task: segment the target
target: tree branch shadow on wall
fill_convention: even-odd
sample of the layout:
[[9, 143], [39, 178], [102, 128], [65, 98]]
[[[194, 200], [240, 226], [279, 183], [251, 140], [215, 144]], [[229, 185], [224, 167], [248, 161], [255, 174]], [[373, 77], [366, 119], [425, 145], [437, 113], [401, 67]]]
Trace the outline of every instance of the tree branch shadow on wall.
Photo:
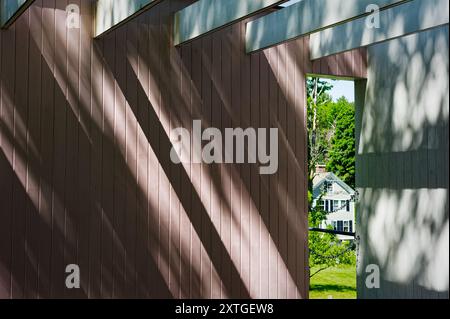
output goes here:
[[[448, 84], [446, 80], [448, 73], [448, 25], [380, 45], [369, 50], [369, 80], [371, 84], [357, 110], [357, 131], [362, 132], [357, 137], [357, 186], [361, 194], [358, 221], [359, 232], [361, 239], [361, 258], [358, 268], [358, 297], [363, 298], [448, 298], [448, 224], [449, 220], [448, 183]], [[381, 289], [367, 289], [365, 283], [365, 266], [375, 264], [380, 267]], [[388, 82], [384, 74], [390, 74]]]

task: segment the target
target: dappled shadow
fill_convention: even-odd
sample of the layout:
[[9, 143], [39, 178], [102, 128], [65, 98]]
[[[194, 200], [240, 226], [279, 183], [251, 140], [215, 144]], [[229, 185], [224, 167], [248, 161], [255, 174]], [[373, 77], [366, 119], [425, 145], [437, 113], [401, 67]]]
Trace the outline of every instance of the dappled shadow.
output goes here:
[[[368, 51], [368, 80], [366, 85], [360, 85], [360, 100], [357, 104], [357, 167], [356, 182], [360, 195], [357, 224], [361, 242], [358, 270], [358, 295], [362, 298], [384, 297], [393, 298], [448, 298], [448, 229], [449, 225], [448, 174], [448, 25], [371, 47]], [[365, 289], [365, 266], [374, 263], [381, 268], [381, 289]]]

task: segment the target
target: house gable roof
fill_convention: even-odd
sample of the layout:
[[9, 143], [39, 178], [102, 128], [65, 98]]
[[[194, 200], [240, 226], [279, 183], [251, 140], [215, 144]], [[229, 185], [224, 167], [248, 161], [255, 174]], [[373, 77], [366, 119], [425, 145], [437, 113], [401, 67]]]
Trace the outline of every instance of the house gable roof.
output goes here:
[[351, 195], [355, 193], [355, 191], [348, 185], [333, 173], [331, 172], [327, 172], [325, 173], [321, 173], [317, 175], [316, 176], [313, 181], [313, 198], [316, 198], [320, 196], [323, 183], [326, 181], [335, 182], [344, 189], [347, 193]]

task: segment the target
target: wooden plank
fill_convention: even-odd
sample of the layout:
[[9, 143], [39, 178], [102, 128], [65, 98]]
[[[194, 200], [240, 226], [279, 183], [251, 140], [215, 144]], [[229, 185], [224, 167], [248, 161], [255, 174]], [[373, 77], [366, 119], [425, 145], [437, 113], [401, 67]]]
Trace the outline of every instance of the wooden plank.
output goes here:
[[101, 41], [93, 44], [92, 52], [91, 73], [92, 89], [90, 117], [91, 126], [90, 131], [91, 144], [90, 157], [91, 162], [90, 167], [90, 189], [91, 199], [89, 233], [89, 290], [88, 292], [89, 298], [99, 298], [101, 295], [101, 261], [99, 257], [101, 253], [101, 207], [97, 204], [101, 196], [101, 177], [102, 137], [101, 132], [103, 96], [103, 67], [100, 56], [103, 45]]
[[[202, 171], [201, 164], [197, 163], [192, 163], [192, 172], [191, 181], [195, 189], [193, 191], [191, 198], [192, 205], [191, 218], [191, 254], [190, 277], [190, 290], [191, 298], [196, 299], [201, 297], [202, 293], [201, 289], [202, 285], [200, 269], [201, 268], [202, 252], [202, 244], [199, 236], [196, 232], [194, 225], [201, 225], [201, 201], [194, 201], [193, 199], [197, 194], [194, 192], [201, 191], [201, 173]], [[192, 107], [201, 108], [201, 103], [200, 96], [202, 92], [202, 75], [203, 71], [202, 64], [202, 43], [200, 39], [192, 43], [192, 80], [196, 95], [195, 103]]]
[[[260, 260], [260, 225], [261, 221], [260, 212], [260, 177], [258, 164], [250, 164], [250, 181], [249, 190], [251, 198], [250, 205], [250, 227], [249, 231], [250, 241], [250, 283], [249, 290], [252, 296], [258, 296], [261, 294], [260, 269], [261, 265]], [[250, 55], [250, 103], [249, 107], [250, 111], [250, 119], [249, 126], [257, 130], [260, 126], [260, 82], [260, 54]], [[257, 154], [255, 154], [255, 158], [257, 158]]]
[[115, 77], [117, 81], [115, 89], [115, 126], [114, 131], [115, 142], [114, 165], [114, 227], [117, 238], [114, 240], [122, 240], [124, 244], [117, 247], [113, 253], [113, 261], [115, 270], [113, 276], [114, 285], [113, 292], [113, 297], [116, 298], [126, 297], [126, 273], [128, 268], [127, 263], [127, 247], [125, 242], [127, 214], [126, 205], [126, 190], [127, 172], [128, 172], [124, 158], [127, 152], [126, 149], [126, 99], [120, 89], [120, 83], [126, 83], [126, 47], [120, 44], [126, 42], [126, 27], [118, 29], [115, 33], [116, 43], [115, 66]]
[[[0, 183], [0, 219], [2, 222], [0, 225], [0, 260], [2, 264], [0, 267], [0, 299], [6, 299], [10, 298], [9, 288], [10, 290], [10, 271], [8, 265], [9, 263], [8, 252], [11, 246], [9, 232], [11, 231], [8, 224], [10, 213], [7, 207], [7, 197], [5, 197], [7, 187], [7, 182]], [[3, 39], [2, 33], [0, 33], [0, 180], [8, 182], [7, 176], [10, 174], [9, 164], [3, 152], [2, 140], [6, 138], [6, 131], [4, 133], [2, 112], [3, 106], [3, 81], [2, 73]]]
[[0, 0], [0, 28], [6, 28], [10, 26], [34, 1], [35, 0], [17, 0], [13, 1], [9, 0]]
[[[278, 250], [275, 243], [278, 242], [279, 236], [279, 231], [278, 227], [279, 223], [279, 206], [278, 208], [279, 198], [277, 192], [277, 188], [279, 176], [278, 174], [270, 175], [270, 190], [272, 195], [269, 200], [269, 210], [270, 214], [268, 227], [272, 240], [269, 247], [269, 256], [274, 259], [269, 263], [269, 299], [273, 299], [278, 298], [279, 294], [278, 293], [278, 261], [276, 258]], [[269, 75], [269, 112], [270, 116], [269, 123], [270, 127], [278, 127], [278, 97], [279, 93], [277, 81], [279, 70], [278, 52], [276, 47], [266, 50], [270, 66]]]
[[146, 248], [148, 244], [147, 240], [148, 224], [148, 155], [149, 145], [146, 137], [149, 133], [149, 110], [150, 106], [148, 100], [148, 66], [146, 61], [148, 61], [148, 26], [147, 15], [143, 15], [136, 18], [138, 29], [138, 40], [137, 44], [138, 60], [137, 76], [138, 80], [138, 85], [141, 89], [138, 90], [138, 115], [140, 126], [137, 139], [138, 144], [137, 149], [138, 168], [137, 169], [138, 197], [137, 201], [138, 207], [137, 239], [136, 246], [137, 270], [139, 278], [137, 285], [137, 294], [140, 296], [149, 297], [149, 289], [151, 285], [149, 281], [148, 271], [149, 259], [148, 260], [149, 253]]
[[[155, 282], [160, 279], [156, 266], [158, 259], [159, 250], [158, 235], [159, 223], [158, 208], [159, 186], [159, 172], [160, 166], [158, 161], [159, 147], [159, 138], [155, 138], [155, 140], [152, 144], [149, 151], [148, 191], [149, 195], [148, 205], [149, 207], [149, 220], [148, 249], [151, 254], [150, 258], [155, 271], [149, 272], [149, 279], [150, 283]], [[149, 70], [149, 97], [152, 108], [149, 113], [149, 126], [150, 134], [158, 135], [158, 131], [159, 123], [158, 119], [160, 103], [160, 93], [158, 80], [158, 76], [160, 65], [160, 46], [159, 27], [160, 6], [156, 6], [153, 10], [149, 12], [149, 32], [148, 36]], [[155, 298], [159, 297], [158, 292], [160, 288], [151, 283], [150, 287], [150, 295]], [[158, 116], [151, 116], [155, 114]]]
[[[27, 143], [29, 157], [28, 168], [28, 188], [27, 192], [30, 200], [27, 203], [27, 228], [30, 250], [35, 257], [33, 265], [28, 264], [26, 276], [28, 281], [29, 292], [26, 294], [30, 298], [36, 298], [40, 295], [38, 294], [39, 280], [39, 254], [40, 230], [43, 225], [41, 217], [39, 214], [39, 199], [40, 185], [41, 167], [38, 163], [37, 158], [37, 152], [40, 148], [41, 140], [41, 100], [42, 95], [40, 85], [30, 85], [28, 93], [29, 94], [28, 107], [30, 111], [28, 113], [28, 122], [29, 130]], [[40, 6], [34, 6], [29, 9], [30, 15], [29, 70], [29, 83], [41, 83], [41, 58], [42, 30], [41, 23], [42, 15]], [[36, 2], [41, 5], [41, 0]]]
[[[180, 173], [181, 165], [173, 165], [170, 163], [167, 170], [170, 186], [170, 195], [169, 228], [169, 289], [175, 298], [179, 298], [180, 268], [180, 211], [181, 205], [179, 196], [181, 187], [180, 178]], [[178, 106], [178, 96], [180, 88], [180, 78], [177, 72], [180, 66], [179, 59], [172, 59], [176, 54], [176, 48], [169, 46], [166, 58], [170, 64], [167, 68], [168, 79], [166, 79], [169, 86], [168, 94], [169, 92], [167, 109], [166, 110], [169, 116], [169, 129], [167, 135], [174, 129], [182, 125], [182, 119], [178, 118], [178, 114], [176, 110]], [[170, 7], [172, 10], [172, 3]], [[171, 143], [169, 139], [168, 144]]]
[[[161, 3], [160, 17], [159, 50], [160, 61], [157, 74], [161, 75], [158, 80], [161, 94], [160, 96], [159, 119], [160, 123], [159, 128], [159, 152], [171, 148], [167, 143], [167, 136], [166, 131], [169, 132], [170, 124], [170, 119], [167, 110], [169, 106], [170, 90], [167, 75], [170, 68], [170, 61], [168, 41], [169, 41], [169, 34], [163, 31], [162, 25], [166, 23], [170, 18], [168, 12], [170, 7], [167, 1]], [[159, 268], [160, 273], [167, 285], [169, 285], [169, 254], [170, 236], [169, 238], [170, 222], [169, 216], [170, 210], [170, 183], [164, 169], [171, 165], [167, 161], [165, 156], [160, 159], [159, 180], [159, 244], [160, 245]]]
[[[182, 207], [180, 218], [180, 242], [182, 246], [180, 247], [181, 265], [180, 269], [181, 273], [180, 282], [180, 298], [191, 298], [190, 284], [191, 272], [190, 265], [192, 265], [191, 259], [192, 239], [192, 232], [189, 217], [193, 214], [191, 197], [193, 192], [195, 192], [194, 186], [192, 182], [192, 164], [188, 164], [186, 167], [186, 172], [188, 177], [191, 182], [187, 185], [182, 185], [182, 202], [187, 204], [181, 206]], [[185, 110], [189, 114], [183, 118], [188, 119], [192, 119], [192, 87], [190, 74], [192, 74], [192, 44], [187, 45], [182, 47], [181, 50], [181, 88], [182, 105], [185, 105]], [[192, 123], [188, 123], [187, 127], [191, 133], [192, 131]]]
[[[211, 183], [208, 170], [208, 165], [202, 163], [201, 182], [201, 199], [205, 210], [208, 214], [202, 214], [202, 222], [201, 237], [203, 246], [202, 253], [201, 274], [203, 283], [202, 292], [202, 298], [211, 298], [212, 294], [212, 277], [214, 270], [213, 265], [208, 254], [211, 250], [211, 231], [210, 227], [211, 197]], [[212, 94], [212, 82], [210, 77], [212, 56], [212, 43], [211, 36], [207, 36], [202, 39], [202, 64], [203, 68], [202, 72], [202, 94], [203, 98], [202, 113], [203, 125], [207, 125], [211, 122], [212, 116], [211, 112]]]
[[15, 77], [15, 69], [14, 60], [16, 47], [15, 42], [15, 30], [13, 26], [11, 29], [0, 33], [1, 44], [0, 77], [1, 90], [0, 129], [0, 134], [1, 138], [0, 143], [0, 218], [0, 259], [2, 263], [0, 267], [0, 297], [7, 299], [11, 297], [11, 288], [12, 270], [11, 265], [12, 261], [11, 257], [12, 253], [12, 215], [13, 179], [14, 173], [12, 168], [13, 158], [13, 140], [11, 136], [14, 129], [13, 124], [14, 120], [13, 115], [13, 97]]
[[[259, 177], [261, 181], [259, 186], [260, 196], [260, 214], [263, 222], [260, 226], [261, 237], [260, 248], [260, 292], [260, 297], [264, 299], [269, 299], [269, 266], [271, 262], [269, 253], [270, 237], [269, 228], [270, 230], [270, 212], [269, 208], [270, 188], [270, 179], [269, 175], [263, 175]], [[268, 129], [272, 126], [270, 125], [269, 94], [269, 80], [270, 66], [265, 52], [262, 52], [260, 58], [260, 78], [259, 82], [260, 102], [260, 108], [259, 112], [260, 116], [260, 127]]]
[[90, 167], [91, 163], [90, 158], [90, 132], [91, 120], [90, 116], [91, 108], [91, 89], [92, 85], [91, 68], [91, 47], [92, 43], [91, 34], [92, 21], [91, 6], [89, 2], [85, 1], [81, 1], [80, 10], [81, 15], [80, 32], [80, 50], [79, 61], [80, 73], [79, 106], [79, 119], [78, 138], [79, 142], [78, 151], [78, 186], [79, 206], [78, 215], [79, 221], [78, 228], [78, 261], [81, 272], [83, 294], [87, 297], [89, 280], [89, 246], [90, 204], [91, 200], [90, 183]]
[[297, 38], [343, 22], [348, 20], [357, 18], [368, 14], [367, 9], [369, 5], [376, 5], [380, 8], [384, 8], [406, 2], [404, 0], [304, 0], [248, 23], [246, 35], [246, 51], [249, 53]]
[[[242, 194], [241, 189], [242, 185], [240, 177], [240, 167], [233, 167], [231, 179], [232, 188], [231, 197], [231, 210], [233, 213], [233, 217], [236, 222], [232, 223], [231, 232], [231, 237], [233, 238], [231, 246], [231, 257], [236, 267], [240, 272], [241, 266], [241, 217], [242, 209], [241, 202]], [[232, 38], [231, 57], [231, 75], [232, 79], [231, 90], [231, 104], [230, 108], [232, 113], [239, 115], [241, 111], [241, 102], [240, 98], [241, 94], [241, 61], [240, 56], [242, 53], [242, 47], [241, 42], [242, 38], [241, 25], [238, 23], [231, 26]], [[240, 296], [241, 284], [241, 280], [236, 274], [232, 274], [231, 281], [231, 298], [236, 298]], [[241, 127], [240, 122], [240, 115], [232, 118], [231, 127]]]
[[[248, 164], [246, 158], [245, 163], [241, 165], [241, 177], [243, 184], [241, 190], [241, 228], [241, 276], [243, 284], [241, 287], [241, 298], [245, 298], [245, 294], [246, 290], [250, 291], [250, 276], [251, 278], [250, 259], [251, 254], [250, 247], [250, 234], [251, 222], [250, 218], [251, 202], [250, 191], [251, 175], [250, 164]], [[241, 111], [240, 127], [245, 128], [250, 127], [251, 113], [251, 88], [250, 84], [251, 78], [251, 56], [240, 53], [241, 65], [241, 103], [240, 107]], [[245, 33], [245, 23], [239, 23], [241, 35]], [[243, 50], [242, 46], [239, 50]], [[244, 149], [248, 150], [248, 146]]]
[[[233, 217], [231, 207], [232, 203], [231, 186], [232, 181], [231, 178], [231, 165], [223, 165], [221, 172], [221, 185], [223, 185], [223, 197], [221, 205], [221, 219], [220, 223], [221, 227], [221, 235], [225, 250], [222, 253], [221, 276], [223, 285], [221, 298], [230, 298], [232, 295], [232, 258], [230, 261], [232, 241], [231, 230]], [[230, 113], [232, 94], [232, 45], [235, 40], [233, 37], [233, 28], [230, 26], [224, 31], [222, 39], [222, 59], [221, 66], [224, 101], [224, 105], [221, 109], [221, 126], [222, 130], [232, 127], [232, 115]], [[224, 287], [231, 287], [230, 291], [225, 291]]]
[[[42, 10], [42, 22], [43, 32], [48, 36], [42, 38], [42, 56], [41, 60], [42, 68], [42, 83], [46, 84], [41, 84], [42, 98], [41, 137], [41, 144], [40, 151], [42, 163], [42, 170], [40, 192], [40, 205], [39, 210], [42, 222], [39, 233], [40, 240], [39, 257], [39, 263], [40, 281], [38, 291], [40, 297], [49, 299], [51, 291], [50, 283], [51, 269], [52, 232], [51, 228], [52, 218], [52, 187], [53, 153], [54, 143], [53, 139], [54, 119], [54, 112], [55, 102], [54, 98], [55, 82], [53, 75], [55, 60], [55, 14], [54, 10]], [[43, 0], [43, 7], [55, 7], [55, 0]]]
[[161, 0], [97, 0], [95, 7], [96, 7], [95, 14], [95, 30], [94, 37], [99, 37], [111, 31], [152, 7]]
[[[211, 94], [211, 121], [209, 127], [220, 128], [221, 120], [221, 114], [223, 106], [220, 96], [219, 89], [221, 92], [221, 74], [222, 52], [221, 46], [223, 34], [222, 30], [212, 37], [211, 50], [212, 54], [211, 59], [211, 72], [210, 77], [212, 81]], [[220, 164], [213, 164], [209, 166], [209, 171], [211, 182], [211, 209], [210, 213], [212, 226], [216, 228], [220, 234], [221, 227], [220, 222], [220, 204], [222, 199], [218, 196], [223, 192], [218, 190], [222, 189], [220, 171]], [[221, 282], [222, 265], [220, 261], [222, 252], [220, 246], [212, 245], [210, 258], [214, 261], [215, 270], [212, 275], [212, 284], [211, 288], [212, 292], [212, 299], [216, 299], [221, 298], [222, 287]]]
[[287, 53], [286, 57], [287, 91], [286, 89], [287, 103], [287, 111], [286, 109], [287, 121], [285, 131], [286, 131], [288, 147], [287, 158], [287, 181], [286, 185], [287, 199], [286, 211], [287, 219], [287, 255], [285, 258], [285, 263], [288, 269], [288, 275], [290, 278], [287, 283], [287, 296], [290, 300], [296, 298], [297, 287], [295, 278], [296, 274], [296, 243], [299, 235], [296, 231], [295, 224], [295, 215], [297, 214], [295, 202], [296, 202], [296, 180], [301, 177], [296, 175], [296, 159], [295, 152], [296, 130], [297, 120], [295, 110], [295, 91], [302, 86], [295, 82], [295, 54], [296, 48], [294, 43], [286, 43], [286, 49]]
[[66, 1], [55, 1], [55, 47], [57, 48], [55, 56], [55, 68], [53, 74], [56, 80], [55, 93], [54, 125], [53, 182], [52, 207], [53, 218], [52, 223], [52, 260], [51, 266], [52, 271], [51, 292], [52, 296], [65, 296], [66, 292], [65, 279], [65, 265], [64, 257], [66, 246], [61, 244], [66, 241], [65, 212], [65, 198], [66, 160], [67, 114], [69, 107], [66, 97], [68, 88], [67, 77], [68, 64], [67, 55], [66, 12], [65, 14]]
[[26, 204], [28, 200], [26, 192], [27, 182], [27, 166], [28, 162], [27, 139], [26, 141], [27, 132], [23, 129], [27, 125], [28, 103], [28, 68], [29, 64], [28, 57], [29, 31], [29, 14], [25, 14], [16, 22], [16, 35], [15, 66], [14, 103], [13, 120], [14, 126], [13, 130], [14, 142], [13, 168], [15, 176], [13, 179], [12, 238], [12, 264], [11, 268], [13, 272], [12, 291], [11, 290], [12, 298], [27, 298], [27, 284], [26, 269], [28, 265], [26, 254], [27, 233], [26, 224]]
[[[278, 172], [277, 195], [279, 199], [278, 204], [278, 241], [276, 241], [278, 252], [278, 298], [285, 299], [287, 298], [287, 280], [288, 274], [286, 266], [287, 248], [287, 196], [286, 189], [288, 172], [287, 167], [287, 154], [286, 141], [281, 141], [279, 148], [279, 167]], [[287, 73], [287, 67], [286, 63], [287, 59], [286, 44], [283, 44], [277, 47], [278, 61], [278, 73], [276, 77], [278, 81], [278, 124], [280, 129], [286, 133], [287, 121], [287, 104], [285, 92], [285, 88]]]
[[101, 202], [101, 213], [102, 225], [101, 240], [102, 244], [101, 248], [102, 252], [101, 256], [102, 270], [101, 274], [102, 278], [101, 295], [110, 299], [113, 295], [113, 280], [112, 276], [113, 256], [112, 257], [113, 239], [112, 220], [114, 219], [113, 194], [113, 188], [114, 184], [113, 175], [114, 171], [112, 158], [114, 157], [113, 145], [114, 137], [115, 88], [113, 73], [114, 71], [115, 50], [116, 46], [114, 34], [110, 34], [104, 37], [104, 44], [102, 54], [106, 62], [103, 79], [103, 100], [102, 110], [103, 116], [101, 125], [103, 140], [101, 152], [102, 154], [102, 173]]
[[[71, 169], [66, 169], [65, 188], [66, 186], [65, 199], [66, 241], [71, 244], [65, 249], [64, 260], [65, 265], [73, 264], [80, 265], [78, 257], [78, 248], [80, 223], [79, 204], [81, 202], [77, 185], [79, 176], [77, 169], [78, 157], [78, 147], [66, 147], [66, 167]], [[80, 55], [79, 51], [80, 47], [80, 28], [69, 28], [67, 31], [67, 89], [66, 98], [68, 103], [66, 116], [67, 128], [66, 145], [79, 145], [79, 134], [78, 129], [79, 119], [80, 70], [79, 59]], [[75, 298], [84, 296], [81, 289], [66, 289], [65, 292], [67, 297]], [[78, 0], [71, 3], [80, 7], [81, 3]], [[33, 6], [30, 10], [35, 9]]]
[[138, 125], [135, 114], [138, 114], [138, 83], [135, 72], [138, 67], [137, 49], [138, 43], [138, 30], [136, 21], [132, 21], [126, 25], [127, 31], [126, 37], [127, 45], [126, 49], [127, 57], [134, 57], [127, 61], [126, 80], [126, 95], [128, 104], [126, 110], [126, 142], [127, 148], [126, 158], [127, 168], [129, 172], [126, 179], [127, 183], [126, 188], [126, 211], [127, 215], [126, 222], [126, 232], [125, 241], [128, 248], [126, 260], [129, 268], [126, 273], [125, 288], [127, 296], [136, 296], [137, 289], [137, 270], [136, 266], [137, 258], [136, 242], [137, 236], [137, 194], [138, 190], [137, 185], [137, 137]]
[[[311, 35], [310, 43], [311, 55], [311, 59], [315, 59], [358, 48], [363, 47], [390, 40], [443, 25], [449, 23], [449, 2], [445, 0], [415, 0], [380, 12], [380, 28], [366, 28], [367, 21], [365, 17], [360, 18]], [[333, 41], [327, 41], [327, 39], [333, 39]]]
[[301, 128], [302, 132], [301, 136], [302, 140], [301, 149], [303, 150], [300, 165], [304, 170], [304, 177], [300, 185], [302, 188], [302, 200], [303, 206], [299, 211], [302, 216], [300, 233], [302, 236], [301, 244], [303, 249], [300, 251], [303, 263], [301, 263], [302, 267], [297, 270], [299, 272], [303, 275], [302, 282], [303, 293], [302, 298], [309, 298], [310, 277], [309, 276], [309, 256], [308, 233], [308, 229], [309, 223], [308, 218], [309, 214], [308, 199], [308, 180], [307, 176], [309, 168], [308, 167], [308, 143], [307, 120], [307, 106], [306, 77], [306, 70], [311, 67], [311, 62], [309, 58], [308, 41], [310, 40], [305, 37], [303, 41], [301, 54], [303, 62], [298, 61], [303, 64], [301, 77], [303, 85], [302, 86], [301, 104], [302, 109], [301, 111], [303, 116], [302, 119], [303, 126]]
[[200, 0], [177, 12], [174, 19], [174, 44], [178, 45], [210, 32], [219, 28], [240, 20], [283, 2], [287, 0], [229, 0], [225, 1], [209, 0]]

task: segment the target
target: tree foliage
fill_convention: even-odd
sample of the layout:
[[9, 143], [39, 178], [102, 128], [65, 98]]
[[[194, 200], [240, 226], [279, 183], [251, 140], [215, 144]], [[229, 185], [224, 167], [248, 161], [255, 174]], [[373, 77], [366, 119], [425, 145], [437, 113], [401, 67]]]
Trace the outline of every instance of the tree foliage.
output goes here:
[[335, 127], [333, 136], [331, 140], [331, 149], [329, 153], [329, 159], [327, 163], [327, 170], [333, 172], [352, 188], [355, 188], [355, 114], [354, 105], [349, 103], [345, 98], [342, 98], [334, 104]]
[[326, 164], [327, 170], [334, 173], [354, 189], [355, 183], [355, 113], [354, 104], [347, 101], [344, 97], [340, 98], [337, 102], [333, 102], [329, 93], [332, 88], [330, 83], [316, 78], [312, 78], [307, 81], [308, 101], [307, 105], [308, 118], [309, 148], [308, 157], [310, 186], [314, 177], [315, 168], [317, 164]]
[[[316, 232], [313, 231], [309, 233], [309, 261], [310, 269], [314, 268], [316, 270], [309, 276], [311, 277], [324, 270], [342, 264], [355, 265], [356, 259], [354, 243], [351, 241], [340, 241], [335, 234]], [[326, 219], [327, 213], [320, 209], [318, 205], [315, 208], [311, 209], [309, 216], [309, 226], [315, 228], [319, 227], [321, 222]], [[328, 227], [332, 230], [331, 226]]]

